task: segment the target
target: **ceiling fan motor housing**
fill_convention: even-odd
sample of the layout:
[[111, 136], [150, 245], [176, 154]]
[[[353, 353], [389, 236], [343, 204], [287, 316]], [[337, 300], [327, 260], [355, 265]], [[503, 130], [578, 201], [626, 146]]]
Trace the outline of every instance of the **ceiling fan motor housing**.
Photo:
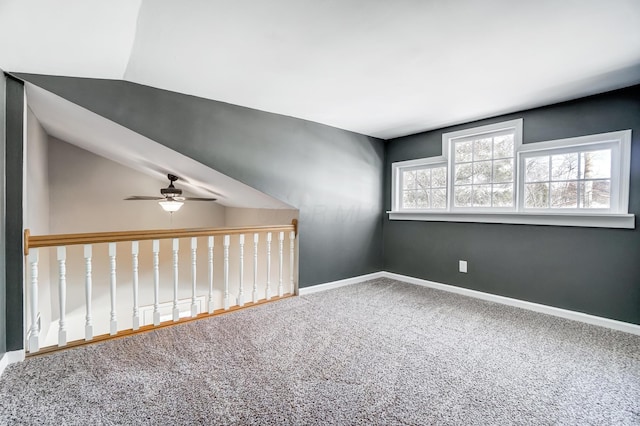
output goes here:
[[175, 188], [172, 183], [170, 186], [166, 188], [162, 188], [160, 191], [163, 196], [168, 197], [177, 197], [181, 195], [182, 194], [182, 190], [178, 188]]
[[166, 175], [170, 181], [170, 185], [166, 188], [162, 188], [160, 191], [162, 195], [168, 198], [178, 197], [182, 194], [182, 190], [174, 187], [173, 183], [179, 179], [177, 176], [170, 174]]

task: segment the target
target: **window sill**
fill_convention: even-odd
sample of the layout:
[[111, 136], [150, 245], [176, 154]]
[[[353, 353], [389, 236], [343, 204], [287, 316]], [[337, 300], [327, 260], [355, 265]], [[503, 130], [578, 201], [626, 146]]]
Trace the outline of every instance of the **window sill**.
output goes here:
[[588, 227], [635, 229], [635, 216], [631, 214], [561, 214], [501, 213], [474, 213], [410, 211], [387, 211], [390, 220], [431, 221], [487, 223], [512, 224]]

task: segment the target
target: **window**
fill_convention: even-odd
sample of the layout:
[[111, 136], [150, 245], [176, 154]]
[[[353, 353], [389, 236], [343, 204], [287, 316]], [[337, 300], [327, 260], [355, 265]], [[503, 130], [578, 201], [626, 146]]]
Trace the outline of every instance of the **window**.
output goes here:
[[393, 190], [394, 206], [402, 210], [421, 211], [435, 210], [446, 211], [447, 207], [447, 167], [445, 157], [432, 157], [434, 158], [407, 161], [393, 164], [393, 179], [395, 183]]
[[514, 223], [633, 228], [635, 220], [628, 212], [631, 130], [592, 135], [559, 140], [522, 144], [522, 119], [442, 134], [443, 156], [399, 162], [392, 165], [392, 204], [391, 219], [426, 220], [503, 223]]
[[496, 132], [478, 134], [474, 136], [451, 139], [453, 158], [453, 209], [464, 208], [476, 208], [513, 209], [515, 200], [514, 160], [515, 156], [514, 144], [515, 128]]
[[424, 166], [413, 169], [402, 170], [402, 191], [401, 208], [406, 209], [446, 209], [447, 205], [447, 187], [446, 167], [438, 165]]
[[543, 213], [610, 214], [626, 214], [628, 209], [628, 185], [629, 179], [631, 130], [523, 145], [519, 156], [520, 167], [522, 176], [519, 190], [522, 195], [520, 202], [520, 210]]
[[609, 209], [611, 192], [611, 148], [601, 150], [529, 157], [525, 159], [525, 186], [524, 207], [548, 209], [561, 208], [590, 208]]

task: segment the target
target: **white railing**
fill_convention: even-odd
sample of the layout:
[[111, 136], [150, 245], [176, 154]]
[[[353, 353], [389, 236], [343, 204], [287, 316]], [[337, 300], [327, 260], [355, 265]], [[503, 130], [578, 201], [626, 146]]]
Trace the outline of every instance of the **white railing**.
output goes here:
[[[223, 228], [117, 232], [31, 236], [29, 230], [25, 230], [25, 255], [28, 263], [26, 292], [28, 301], [29, 321], [26, 338], [28, 351], [33, 354], [56, 346], [41, 348], [43, 342], [40, 308], [43, 286], [47, 286], [49, 297], [53, 294], [57, 283], [57, 347], [64, 347], [149, 329], [190, 318], [213, 315], [228, 310], [271, 300], [272, 264], [271, 242], [274, 236], [278, 241], [277, 267], [278, 297], [297, 294], [297, 269], [295, 251], [297, 231], [297, 220], [290, 225]], [[50, 265], [40, 265], [41, 251], [54, 247], [56, 255], [55, 273], [49, 275], [55, 278], [42, 283], [41, 268], [49, 269]], [[245, 235], [253, 242], [252, 255], [250, 281], [251, 288], [250, 303], [245, 299]], [[180, 239], [188, 243], [190, 274], [188, 282], [180, 277]], [[81, 300], [82, 315], [68, 315], [68, 289], [76, 296], [83, 289], [84, 296]], [[95, 303], [96, 281], [103, 282], [105, 292], [108, 284], [108, 303]], [[84, 326], [84, 336], [72, 336], [77, 339], [70, 342], [68, 328], [79, 329], [72, 321], [81, 321]], [[94, 264], [100, 246], [106, 244], [108, 249], [104, 259], [106, 266], [98, 267]], [[171, 320], [162, 321], [160, 306], [171, 306]], [[82, 246], [81, 259], [73, 259], [67, 248]], [[201, 262], [206, 264], [206, 274], [198, 274], [199, 243], [201, 239]], [[170, 259], [162, 258], [161, 246], [163, 242], [170, 244]], [[172, 282], [171, 300], [160, 300], [169, 294], [161, 284], [166, 281]], [[150, 312], [152, 306], [153, 322], [146, 325], [140, 311]], [[124, 327], [118, 316], [123, 314], [122, 304], [126, 304], [125, 318]], [[162, 266], [163, 260], [172, 266], [170, 275]], [[109, 332], [98, 336], [93, 335], [97, 327]], [[181, 290], [191, 290], [188, 298], [180, 298]], [[223, 265], [221, 277], [215, 265], [221, 261]], [[93, 308], [97, 305], [104, 317], [100, 319]], [[289, 259], [285, 265], [285, 244], [288, 245]], [[230, 268], [230, 264], [237, 264], [237, 276]], [[142, 242], [150, 242], [149, 250], [144, 251]], [[50, 319], [51, 328], [55, 325], [53, 312]], [[100, 279], [94, 274], [101, 271], [105, 276]], [[184, 305], [187, 300], [189, 308], [185, 313]], [[123, 292], [123, 287], [131, 286], [130, 290]], [[286, 265], [289, 275], [284, 277]], [[147, 301], [149, 306], [140, 306]], [[127, 271], [120, 271], [121, 265]], [[233, 289], [236, 296], [232, 299]]]

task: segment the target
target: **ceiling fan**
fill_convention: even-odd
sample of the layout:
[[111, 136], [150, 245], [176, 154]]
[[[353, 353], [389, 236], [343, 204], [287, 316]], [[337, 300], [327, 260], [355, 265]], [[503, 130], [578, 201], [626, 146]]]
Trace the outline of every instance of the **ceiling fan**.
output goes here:
[[172, 212], [178, 211], [184, 203], [184, 201], [215, 201], [217, 198], [187, 197], [182, 197], [182, 189], [176, 188], [173, 183], [180, 179], [172, 174], [168, 174], [167, 177], [169, 179], [170, 183], [168, 187], [159, 189], [161, 196], [130, 196], [124, 200], [157, 200], [161, 206], [165, 211]]

